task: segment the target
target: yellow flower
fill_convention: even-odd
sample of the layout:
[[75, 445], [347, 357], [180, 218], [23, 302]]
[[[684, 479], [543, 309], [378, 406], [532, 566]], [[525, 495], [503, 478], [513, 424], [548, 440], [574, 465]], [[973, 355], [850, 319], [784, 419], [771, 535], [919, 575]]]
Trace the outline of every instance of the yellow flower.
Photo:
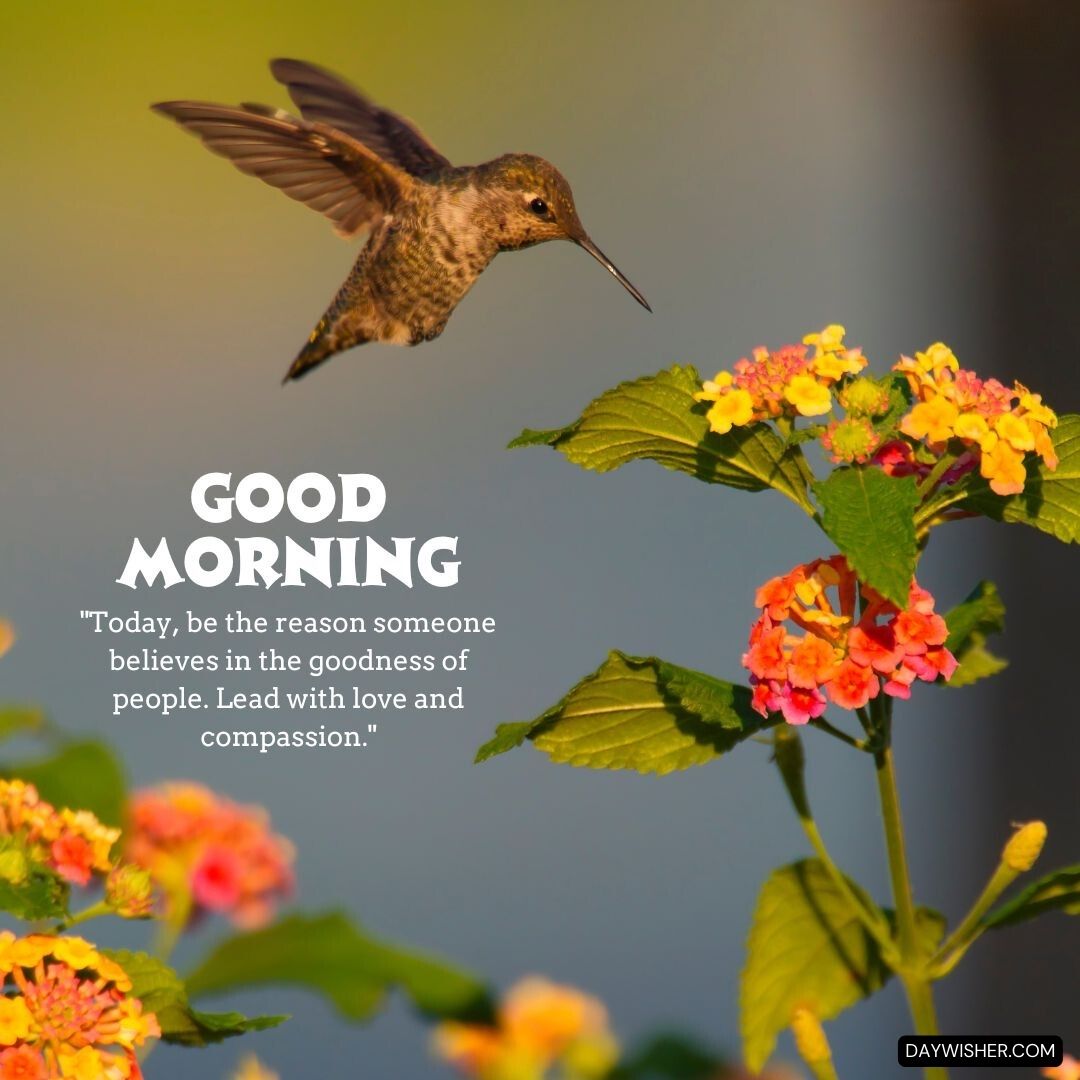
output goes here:
[[979, 442], [987, 435], [990, 429], [986, 418], [978, 413], [967, 412], [960, 415], [954, 425], [954, 431], [956, 436], [963, 439]]
[[695, 401], [716, 401], [733, 382], [733, 376], [730, 371], [720, 370], [713, 380], [706, 380], [701, 391], [697, 392], [694, 396]]
[[996, 418], [994, 428], [1001, 439], [1008, 443], [1017, 451], [1026, 452], [1035, 449], [1035, 437], [1029, 425], [1012, 413], [1006, 413]]
[[33, 1019], [24, 999], [20, 997], [0, 996], [0, 1045], [9, 1046], [26, 1039], [29, 1035]]
[[945, 442], [953, 436], [955, 424], [959, 417], [959, 410], [955, 404], [943, 397], [936, 397], [928, 401], [917, 404], [904, 418], [901, 424], [901, 429], [904, 434], [916, 439], [924, 438], [933, 443]]
[[52, 955], [76, 971], [97, 966], [99, 959], [97, 952], [93, 946], [82, 938], [74, 937], [62, 937], [49, 940]]
[[1056, 427], [1058, 420], [1057, 416], [1053, 411], [1043, 404], [1041, 395], [1031, 393], [1026, 387], [1018, 383], [1017, 390], [1020, 394], [1018, 407], [1023, 413], [1026, 419], [1051, 428]]
[[946, 369], [955, 372], [959, 370], [959, 363], [952, 350], [942, 342], [933, 343], [925, 352], [916, 352], [916, 360], [921, 368], [925, 371], [937, 374]]
[[1023, 491], [1026, 475], [1022, 454], [1014, 449], [1008, 442], [991, 433], [983, 443], [980, 470], [982, 476], [990, 481], [991, 490], [1000, 495], [1018, 494]]
[[710, 429], [717, 434], [727, 434], [733, 426], [742, 426], [750, 423], [753, 418], [753, 405], [751, 395], [744, 389], [734, 389], [716, 398], [714, 403], [707, 413]]
[[846, 334], [846, 330], [844, 326], [837, 324], [829, 324], [822, 331], [808, 334], [803, 338], [803, 344], [816, 347], [820, 352], [830, 352], [844, 349], [843, 340]]
[[605, 1032], [607, 1024], [606, 1010], [598, 1000], [571, 987], [557, 985], [544, 979], [534, 978], [521, 981], [507, 995], [501, 1011], [502, 1024], [511, 1042], [528, 1049], [543, 1059], [552, 1060], [558, 1057], [573, 1043], [585, 1036]]
[[796, 375], [784, 389], [784, 399], [795, 407], [798, 413], [803, 416], [814, 416], [823, 415], [832, 409], [832, 398], [828, 388], [809, 375]]
[[823, 354], [816, 357], [812, 364], [813, 371], [818, 375], [824, 378], [836, 381], [849, 374], [856, 374], [866, 366], [866, 361], [857, 350], [845, 350], [844, 352]]
[[91, 1046], [85, 1046], [75, 1052], [67, 1051], [61, 1051], [59, 1058], [61, 1076], [73, 1080], [102, 1080], [107, 1074], [104, 1068], [101, 1054]]
[[249, 1055], [240, 1064], [231, 1080], [279, 1080], [278, 1074], [265, 1068], [254, 1055]]

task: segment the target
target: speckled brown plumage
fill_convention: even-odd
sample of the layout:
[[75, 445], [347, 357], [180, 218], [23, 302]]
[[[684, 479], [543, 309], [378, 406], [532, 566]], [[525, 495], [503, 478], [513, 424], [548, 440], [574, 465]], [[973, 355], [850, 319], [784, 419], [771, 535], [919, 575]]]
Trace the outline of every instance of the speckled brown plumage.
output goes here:
[[287, 372], [286, 381], [301, 376], [336, 353], [367, 342], [414, 346], [438, 336], [459, 303], [496, 254], [555, 239], [570, 239], [594, 255], [646, 309], [649, 304], [590, 240], [579, 220], [570, 187], [556, 168], [542, 158], [525, 154], [509, 154], [477, 166], [453, 167], [410, 122], [373, 104], [334, 74], [298, 60], [275, 60], [270, 67], [276, 78], [286, 85], [302, 117], [261, 105], [225, 106], [193, 101], [164, 102], [155, 106], [247, 174], [254, 175], [326, 216], [346, 238], [368, 231], [368, 239], [351, 272]]

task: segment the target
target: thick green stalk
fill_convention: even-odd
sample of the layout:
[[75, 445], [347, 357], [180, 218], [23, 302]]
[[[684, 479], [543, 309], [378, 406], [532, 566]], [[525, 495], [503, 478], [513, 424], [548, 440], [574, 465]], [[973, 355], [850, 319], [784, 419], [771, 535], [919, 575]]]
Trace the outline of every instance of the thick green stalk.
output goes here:
[[[901, 962], [901, 969], [898, 973], [904, 986], [916, 1032], [920, 1035], [938, 1035], [938, 1026], [931, 985], [919, 956], [915, 908], [910, 879], [892, 748], [887, 745], [874, 754], [891, 881], [896, 911]], [[948, 1074], [944, 1068], [929, 1067], [923, 1070], [926, 1080], [947, 1080]], [[886, 726], [891, 720], [886, 706], [881, 719]]]

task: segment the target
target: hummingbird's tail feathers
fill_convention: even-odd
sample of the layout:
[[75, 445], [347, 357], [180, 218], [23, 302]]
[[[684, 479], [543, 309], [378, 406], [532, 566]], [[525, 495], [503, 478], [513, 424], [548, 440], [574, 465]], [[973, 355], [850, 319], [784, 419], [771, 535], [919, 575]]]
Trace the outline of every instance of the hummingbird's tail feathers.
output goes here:
[[294, 59], [275, 59], [270, 62], [271, 74], [286, 88], [305, 120], [324, 123], [355, 138], [383, 159], [420, 178], [450, 167], [450, 163], [410, 121], [373, 103], [342, 78], [319, 66]]
[[296, 356], [282, 381], [282, 385], [300, 378], [341, 351], [363, 344], [372, 339], [355, 332], [348, 334], [346, 339], [333, 331], [334, 321], [325, 315], [312, 332], [308, 341]]
[[267, 106], [232, 107], [197, 101], [170, 101], [152, 105], [153, 110], [170, 118], [202, 141], [209, 150], [228, 159], [238, 170], [258, 178], [327, 217], [342, 236], [356, 235], [390, 212], [417, 182], [399, 167], [385, 161], [347, 133], [336, 131], [324, 124], [308, 122]]

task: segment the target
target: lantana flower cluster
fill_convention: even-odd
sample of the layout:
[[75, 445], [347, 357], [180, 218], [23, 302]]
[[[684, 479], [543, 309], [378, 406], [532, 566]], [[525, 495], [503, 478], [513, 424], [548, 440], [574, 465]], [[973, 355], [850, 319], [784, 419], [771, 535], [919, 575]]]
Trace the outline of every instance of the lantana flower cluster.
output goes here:
[[786, 345], [774, 352], [762, 347], [754, 349], [751, 358], [740, 359], [730, 371], [720, 371], [713, 380], [706, 381], [695, 399], [712, 403], [706, 415], [713, 433], [726, 434], [733, 428], [763, 421], [824, 416], [834, 407], [832, 389], [843, 377], [859, 373], [868, 364], [860, 350], [847, 348], [843, 342], [845, 331], [841, 325], [830, 325], [820, 332], [807, 335], [801, 345]]
[[[57, 809], [41, 798], [34, 785], [18, 780], [0, 780], [0, 835], [7, 851], [23, 857], [23, 866], [28, 862], [46, 866], [70, 883], [86, 887], [95, 873], [108, 874], [113, 868], [112, 850], [120, 836], [120, 830], [105, 826], [91, 812], [84, 810]], [[8, 876], [19, 871], [6, 865]]]
[[572, 987], [555, 984], [545, 979], [533, 977], [522, 980], [508, 991], [500, 1006], [495, 1027], [449, 1022], [438, 1025], [433, 1044], [437, 1055], [464, 1075], [477, 1080], [539, 1080], [556, 1067], [563, 1076], [585, 1079], [606, 1076], [618, 1058], [618, 1045], [610, 1031], [606, 1011], [601, 1001]]
[[934, 597], [912, 580], [907, 606], [903, 610], [863, 585], [859, 610], [860, 583], [842, 554], [796, 566], [790, 573], [769, 580], [756, 591], [755, 604], [762, 612], [752, 629], [742, 663], [751, 673], [754, 709], [760, 714], [781, 713], [788, 724], [804, 724], [823, 715], [828, 702], [852, 710], [862, 708], [882, 691], [893, 697], [908, 699], [913, 682], [950, 678], [958, 663], [945, 644], [949, 633], [944, 619], [934, 611]]
[[965, 447], [964, 460], [956, 461], [959, 473], [977, 465], [993, 491], [1002, 496], [1022, 493], [1027, 478], [1024, 457], [1034, 451], [1051, 471], [1059, 465], [1050, 433], [1057, 424], [1057, 416], [1033, 393], [1017, 381], [1011, 389], [995, 379], [980, 379], [974, 372], [962, 369], [951, 349], [938, 342], [924, 352], [917, 352], [914, 358], [904, 356], [892, 369], [906, 377], [915, 403], [900, 423], [900, 432], [926, 447], [936, 458], [944, 454], [951, 440], [957, 440]]
[[289, 841], [271, 830], [269, 818], [263, 808], [238, 805], [195, 783], [169, 783], [136, 793], [131, 801], [124, 857], [148, 871], [177, 911], [190, 908], [192, 919], [208, 912], [225, 915], [241, 928], [250, 929], [264, 925], [272, 916], [277, 900], [292, 893], [294, 851]]
[[[814, 421], [801, 437], [816, 438], [833, 464], [875, 464], [891, 475], [927, 477], [947, 453], [954, 457], [936, 483], [949, 485], [977, 468], [995, 493], [1005, 496], [1021, 493], [1027, 480], [1026, 455], [1035, 453], [1050, 471], [1059, 465], [1051, 435], [1058, 417], [1034, 394], [1018, 381], [1010, 388], [995, 379], [981, 379], [972, 371], [961, 369], [951, 349], [939, 342], [912, 357], [904, 356], [892, 367], [892, 375], [880, 381], [863, 372], [868, 364], [860, 349], [844, 345], [845, 327], [833, 324], [803, 338], [803, 343], [770, 350], [762, 346], [703, 384], [694, 400], [710, 403], [706, 415], [711, 431], [721, 435], [759, 422], [775, 422], [788, 434], [800, 417]], [[894, 383], [902, 387], [911, 404], [903, 416], [904, 400], [894, 398]]]
[[130, 995], [132, 984], [124, 969], [81, 938], [35, 935], [19, 938], [5, 930], [0, 933], [0, 1075], [5, 1080], [52, 1080], [63, 1077], [78, 1080], [137, 1080], [142, 1076], [135, 1051], [161, 1034], [157, 1018]]

